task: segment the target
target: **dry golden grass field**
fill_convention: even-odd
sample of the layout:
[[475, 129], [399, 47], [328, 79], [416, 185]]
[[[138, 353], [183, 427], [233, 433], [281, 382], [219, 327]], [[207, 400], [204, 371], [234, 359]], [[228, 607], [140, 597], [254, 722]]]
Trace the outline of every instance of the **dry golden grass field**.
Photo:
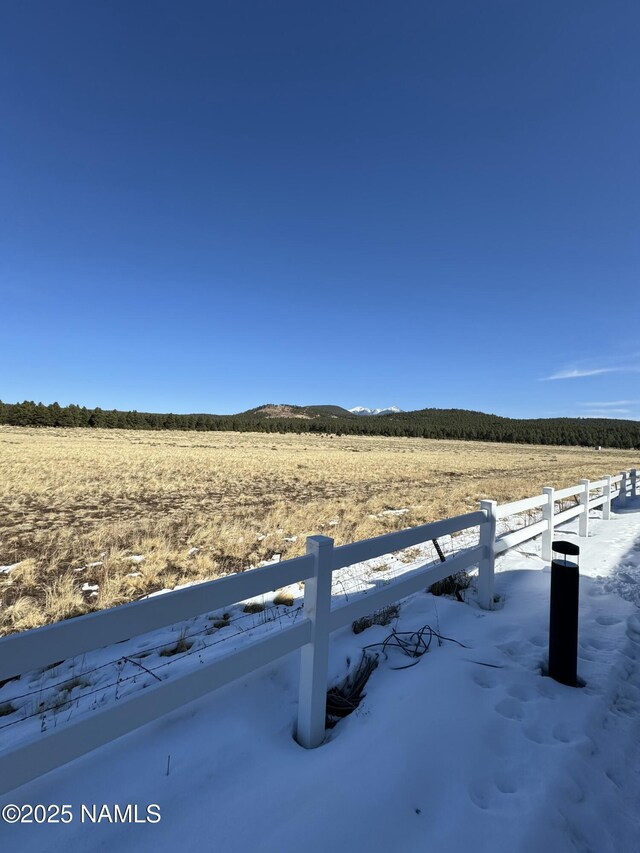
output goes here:
[[[339, 544], [475, 509], [483, 497], [505, 502], [539, 493], [544, 485], [561, 487], [637, 465], [636, 452], [411, 439], [230, 433], [151, 432], [0, 427], [0, 566], [20, 564], [0, 576], [0, 634], [20, 630], [136, 599], [153, 591], [254, 566], [278, 553], [287, 558], [303, 552], [305, 536], [325, 532]], [[408, 510], [401, 515], [384, 512], [399, 509]], [[99, 589], [82, 591], [83, 584]]]

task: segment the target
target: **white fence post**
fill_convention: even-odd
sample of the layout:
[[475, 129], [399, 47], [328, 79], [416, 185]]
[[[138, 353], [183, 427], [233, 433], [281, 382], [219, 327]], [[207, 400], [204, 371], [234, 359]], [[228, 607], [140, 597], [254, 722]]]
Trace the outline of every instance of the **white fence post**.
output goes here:
[[611, 494], [612, 488], [610, 475], [606, 475], [603, 479], [605, 480], [605, 484], [603, 492], [606, 499], [604, 504], [602, 506], [602, 516], [603, 520], [609, 520], [611, 511]]
[[635, 468], [630, 471], [631, 481], [631, 498], [634, 499], [638, 496], [637, 491], [637, 471]]
[[622, 471], [624, 472], [620, 472], [622, 477], [619, 486], [618, 504], [621, 508], [626, 506], [627, 475], [627, 471]]
[[304, 604], [304, 615], [312, 624], [311, 641], [301, 648], [298, 718], [296, 739], [304, 748], [314, 748], [320, 745], [325, 738], [326, 698], [328, 683], [328, 659], [330, 632], [331, 589], [333, 565], [333, 539], [325, 536], [307, 537], [307, 553], [314, 556], [314, 575], [305, 581]]
[[547, 497], [548, 503], [544, 505], [542, 511], [543, 519], [547, 521], [548, 527], [542, 534], [541, 541], [541, 558], [546, 562], [551, 562], [552, 558], [552, 543], [554, 535], [554, 512], [555, 510], [554, 487], [544, 487], [543, 492]]
[[483, 548], [483, 557], [479, 564], [479, 576], [478, 587], [479, 603], [482, 608], [489, 610], [493, 608], [494, 600], [494, 583], [495, 561], [496, 554], [495, 547], [497, 520], [497, 502], [492, 500], [482, 500], [479, 507], [487, 513], [487, 520], [480, 527], [480, 539], [479, 543]]
[[579, 517], [579, 537], [588, 537], [589, 517], [589, 494], [590, 482], [587, 478], [580, 481], [580, 485], [584, 485], [584, 490], [580, 496], [580, 503], [585, 509]]

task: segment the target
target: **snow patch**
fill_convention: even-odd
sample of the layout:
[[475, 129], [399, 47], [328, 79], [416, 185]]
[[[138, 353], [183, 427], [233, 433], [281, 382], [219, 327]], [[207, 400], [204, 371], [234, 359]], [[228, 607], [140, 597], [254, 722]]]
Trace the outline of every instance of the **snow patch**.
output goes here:
[[403, 410], [398, 407], [394, 406], [383, 408], [370, 408], [358, 406], [348, 410], [350, 413], [363, 416], [372, 416], [391, 413], [401, 413]]

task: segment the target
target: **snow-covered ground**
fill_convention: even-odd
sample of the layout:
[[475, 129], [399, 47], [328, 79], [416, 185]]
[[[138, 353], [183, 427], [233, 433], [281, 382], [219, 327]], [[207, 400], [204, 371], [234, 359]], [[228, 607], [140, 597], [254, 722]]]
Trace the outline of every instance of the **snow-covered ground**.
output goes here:
[[[396, 652], [375, 669], [359, 709], [332, 729], [323, 747], [306, 752], [291, 737], [297, 702], [298, 652], [2, 797], [0, 804], [71, 804], [74, 817], [69, 825], [0, 825], [2, 848], [11, 851], [184, 850], [276, 851], [379, 850], [461, 853], [465, 851], [636, 853], [640, 844], [640, 501], [605, 522], [593, 517], [588, 540], [577, 540], [575, 521], [558, 533], [582, 545], [579, 674], [587, 685], [579, 690], [563, 686], [540, 674], [546, 657], [550, 573], [539, 557], [539, 539], [526, 543], [499, 559], [496, 589], [502, 604], [492, 613], [478, 609], [471, 593], [465, 603], [421, 593], [404, 601], [394, 627], [403, 632], [428, 625], [465, 645], [435, 643], [414, 668], [398, 669], [410, 661]], [[82, 715], [177, 667], [183, 671], [214, 651], [217, 640], [238, 644], [296, 618], [297, 606], [255, 614], [229, 613], [226, 626], [204, 616], [179, 629], [156, 632], [159, 648], [137, 660], [136, 653], [153, 645], [147, 636], [9, 684], [0, 689], [0, 705], [11, 702], [21, 712], [0, 718], [0, 749], [39, 734], [43, 715], [24, 716], [72, 676], [90, 684], [91, 699], [74, 701], [88, 685], [72, 687], [59, 711], [44, 714], [44, 726], [64, 724], [70, 714]], [[359, 659], [362, 647], [385, 639], [392, 626], [375, 626], [355, 636], [349, 628], [332, 635], [330, 679], [338, 682]], [[81, 823], [81, 804], [137, 804], [140, 818], [151, 803], [161, 807], [158, 824]], [[412, 567], [392, 557], [348, 570], [336, 580], [336, 595], [361, 595], [367, 586]], [[192, 654], [159, 655], [181, 635], [193, 638]], [[447, 552], [469, 544], [456, 538], [447, 543]], [[111, 677], [122, 667], [114, 690]], [[164, 662], [167, 670], [148, 674]], [[241, 631], [241, 619], [254, 620]]]

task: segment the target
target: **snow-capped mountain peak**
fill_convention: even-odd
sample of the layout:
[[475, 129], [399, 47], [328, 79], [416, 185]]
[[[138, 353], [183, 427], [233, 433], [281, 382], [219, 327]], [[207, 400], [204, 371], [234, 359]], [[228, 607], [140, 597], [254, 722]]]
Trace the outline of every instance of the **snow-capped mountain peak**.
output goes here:
[[398, 407], [394, 406], [383, 408], [369, 408], [361, 406], [357, 406], [348, 410], [353, 414], [369, 416], [367, 415], [376, 415], [402, 412], [403, 410]]

